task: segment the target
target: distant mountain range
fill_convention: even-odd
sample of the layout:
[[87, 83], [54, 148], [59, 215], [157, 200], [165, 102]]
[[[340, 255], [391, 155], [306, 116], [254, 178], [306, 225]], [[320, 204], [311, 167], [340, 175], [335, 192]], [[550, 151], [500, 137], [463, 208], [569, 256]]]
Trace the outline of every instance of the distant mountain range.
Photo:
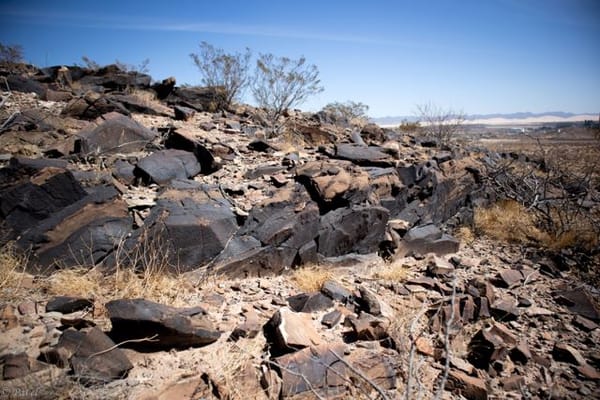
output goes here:
[[[558, 111], [552, 112], [537, 113], [525, 112], [520, 112], [504, 114], [500, 113], [490, 114], [474, 114], [466, 116], [466, 123], [471, 124], [487, 124], [492, 125], [515, 124], [529, 124], [559, 122], [573, 122], [589, 120], [598, 120], [598, 114], [594, 113], [584, 113], [580, 114]], [[417, 116], [388, 116], [390, 117], [372, 118], [374, 122], [382, 126], [398, 125], [404, 121], [414, 122], [418, 120]]]

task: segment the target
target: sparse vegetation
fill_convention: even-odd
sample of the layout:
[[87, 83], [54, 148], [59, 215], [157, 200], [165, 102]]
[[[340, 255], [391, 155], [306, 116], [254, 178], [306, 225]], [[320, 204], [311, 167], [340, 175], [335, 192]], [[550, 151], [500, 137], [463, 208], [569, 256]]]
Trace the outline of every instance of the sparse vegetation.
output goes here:
[[13, 243], [9, 242], [0, 248], [0, 303], [15, 298], [19, 293], [25, 276], [23, 272], [26, 264], [26, 257], [22, 254], [18, 253]]
[[225, 96], [226, 104], [229, 105], [235, 100], [239, 100], [242, 96], [249, 83], [249, 65], [251, 57], [251, 53], [248, 47], [244, 53], [227, 53], [223, 50], [203, 41], [200, 45], [200, 49], [199, 53], [191, 53], [190, 56], [202, 75], [202, 82], [205, 86], [216, 87], [223, 87], [225, 91]]
[[465, 120], [465, 114], [461, 111], [456, 111], [450, 108], [447, 109], [431, 103], [417, 105], [417, 113], [422, 129], [420, 130], [426, 138], [435, 140], [438, 146], [447, 146], [456, 136]]
[[318, 68], [313, 64], [307, 64], [306, 58], [302, 57], [296, 60], [285, 57], [277, 57], [272, 54], [260, 54], [256, 64], [255, 75], [252, 90], [255, 99], [260, 107], [267, 109], [269, 120], [277, 131], [277, 122], [280, 116], [291, 107], [301, 104], [310, 97], [323, 91], [319, 78]]
[[[486, 175], [489, 188], [495, 191], [499, 198], [511, 200], [501, 202], [495, 206], [497, 211], [478, 211], [480, 221], [490, 219], [484, 216], [489, 213], [496, 215], [499, 223], [503, 217], [500, 213], [513, 214], [518, 224], [513, 224], [513, 230], [523, 230], [527, 235], [508, 239], [516, 241], [523, 240], [530, 244], [532, 239], [546, 248], [557, 250], [568, 247], [591, 250], [599, 245], [600, 229], [600, 217], [598, 185], [600, 181], [598, 170], [598, 151], [593, 146], [584, 151], [569, 152], [563, 147], [544, 146], [540, 140], [534, 140], [535, 148], [528, 156], [531, 162], [526, 162], [523, 157], [519, 158], [517, 153], [496, 160], [489, 167]], [[490, 225], [484, 222], [482, 226]]]
[[330, 103], [323, 107], [322, 111], [332, 114], [335, 117], [339, 119], [345, 119], [349, 122], [358, 125], [363, 125], [367, 123], [369, 106], [361, 102], [347, 101], [343, 103], [339, 102]]
[[334, 278], [334, 274], [330, 271], [321, 267], [312, 265], [313, 266], [305, 266], [294, 271], [291, 278], [297, 285], [300, 289], [306, 292], [310, 292], [319, 291], [326, 281]]
[[0, 64], [13, 64], [23, 62], [23, 50], [22, 46], [15, 44], [11, 45], [0, 43]]

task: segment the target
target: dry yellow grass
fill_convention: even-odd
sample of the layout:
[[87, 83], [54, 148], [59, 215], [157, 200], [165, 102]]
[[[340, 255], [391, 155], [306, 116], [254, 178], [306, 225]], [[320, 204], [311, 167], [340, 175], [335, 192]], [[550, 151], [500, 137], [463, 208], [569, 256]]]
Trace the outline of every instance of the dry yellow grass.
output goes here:
[[479, 208], [475, 210], [474, 223], [476, 232], [507, 242], [527, 244], [536, 244], [552, 250], [558, 250], [570, 247], [577, 246], [584, 248], [592, 248], [598, 245], [599, 241], [593, 222], [582, 217], [571, 222], [569, 229], [553, 233], [542, 230], [537, 227], [535, 215], [517, 202], [510, 200], [503, 200], [487, 208]]
[[323, 267], [312, 265], [297, 269], [292, 274], [291, 278], [302, 291], [309, 292], [319, 291], [325, 282], [334, 278], [333, 272]]
[[511, 200], [502, 200], [487, 208], [478, 208], [475, 210], [474, 221], [476, 232], [481, 233], [496, 239], [508, 242], [517, 243], [547, 242], [549, 239], [548, 234], [542, 231], [536, 227], [534, 216], [530, 213], [520, 204]]
[[466, 226], [460, 226], [453, 234], [454, 236], [461, 241], [461, 244], [465, 245], [469, 245], [473, 243], [474, 242], [476, 237], [473, 231], [470, 227]]
[[95, 269], [75, 268], [77, 269], [61, 269], [42, 281], [42, 285], [46, 292], [53, 295], [68, 295], [92, 298], [99, 302], [104, 303], [114, 299], [142, 298], [168, 305], [179, 306], [185, 305], [185, 297], [192, 288], [186, 285], [184, 278], [164, 270], [154, 270], [150, 269], [140, 272], [136, 272], [131, 269], [118, 269], [111, 273], [106, 275]]
[[379, 266], [373, 270], [373, 276], [374, 278], [383, 280], [387, 282], [402, 282], [407, 279], [410, 266], [403, 263], [399, 260], [396, 260], [390, 263], [386, 263]]
[[157, 101], [156, 95], [155, 93], [150, 91], [137, 89], [133, 89], [131, 93], [131, 95], [140, 100], [143, 104], [147, 106]]
[[25, 256], [18, 253], [15, 249], [13, 243], [8, 243], [0, 248], [0, 302], [7, 301], [19, 296], [23, 292], [22, 288], [22, 284], [26, 276], [24, 269], [27, 261]]

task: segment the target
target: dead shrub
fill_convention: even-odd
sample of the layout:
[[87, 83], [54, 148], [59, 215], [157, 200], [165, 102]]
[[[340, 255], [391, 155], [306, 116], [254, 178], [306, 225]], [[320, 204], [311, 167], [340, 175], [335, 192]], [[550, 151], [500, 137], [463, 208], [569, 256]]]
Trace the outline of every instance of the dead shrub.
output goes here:
[[306, 292], [314, 292], [320, 290], [325, 282], [334, 278], [333, 272], [322, 267], [314, 265], [308, 265], [295, 270], [292, 274], [291, 278], [297, 285], [300, 289]]

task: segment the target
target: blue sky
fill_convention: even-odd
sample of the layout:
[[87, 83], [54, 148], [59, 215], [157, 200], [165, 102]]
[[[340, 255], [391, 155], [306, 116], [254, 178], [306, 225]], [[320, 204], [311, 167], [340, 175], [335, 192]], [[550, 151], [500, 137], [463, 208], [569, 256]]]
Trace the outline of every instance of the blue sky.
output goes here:
[[118, 60], [135, 65], [148, 57], [151, 76], [158, 80], [174, 75], [179, 83], [200, 84], [200, 76], [189, 56], [203, 40], [233, 53], [248, 47], [255, 53], [267, 53], [294, 58], [305, 56], [308, 61], [318, 66], [325, 91], [300, 107], [315, 112], [328, 102], [352, 100], [369, 104], [372, 117], [414, 114], [416, 105], [427, 102], [462, 110], [468, 114], [559, 111], [600, 112], [600, 0], [529, 0], [335, 1], [249, 1], [112, 1], [60, 1], [3, 0], [0, 6], [0, 41], [6, 44], [22, 44], [27, 61], [40, 66], [80, 63], [83, 54], [103, 65]]

